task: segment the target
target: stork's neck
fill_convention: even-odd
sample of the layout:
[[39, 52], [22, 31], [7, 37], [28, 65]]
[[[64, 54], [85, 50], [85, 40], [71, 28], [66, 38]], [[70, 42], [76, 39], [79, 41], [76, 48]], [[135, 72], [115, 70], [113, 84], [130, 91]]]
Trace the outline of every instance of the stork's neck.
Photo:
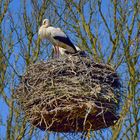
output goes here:
[[44, 28], [48, 28], [50, 26], [46, 24], [44, 24], [40, 27]]

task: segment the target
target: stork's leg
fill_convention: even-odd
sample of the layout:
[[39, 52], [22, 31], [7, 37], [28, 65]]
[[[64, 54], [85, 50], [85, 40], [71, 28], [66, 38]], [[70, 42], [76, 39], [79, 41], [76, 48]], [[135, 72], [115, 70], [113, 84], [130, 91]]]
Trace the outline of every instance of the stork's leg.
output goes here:
[[56, 46], [53, 46], [53, 56], [51, 57], [56, 58]]
[[54, 56], [52, 57], [56, 58], [59, 58], [60, 52], [59, 51], [59, 47], [55, 45], [54, 48]]
[[57, 57], [59, 58], [60, 55], [59, 46], [56, 46]]
[[57, 48], [58, 47], [54, 46], [54, 57], [57, 57]]

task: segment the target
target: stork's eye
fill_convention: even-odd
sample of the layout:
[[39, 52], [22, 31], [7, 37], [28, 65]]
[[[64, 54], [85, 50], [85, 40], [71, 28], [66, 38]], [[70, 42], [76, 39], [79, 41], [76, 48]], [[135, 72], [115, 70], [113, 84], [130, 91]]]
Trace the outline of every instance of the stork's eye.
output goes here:
[[45, 25], [47, 21], [45, 19], [42, 24]]

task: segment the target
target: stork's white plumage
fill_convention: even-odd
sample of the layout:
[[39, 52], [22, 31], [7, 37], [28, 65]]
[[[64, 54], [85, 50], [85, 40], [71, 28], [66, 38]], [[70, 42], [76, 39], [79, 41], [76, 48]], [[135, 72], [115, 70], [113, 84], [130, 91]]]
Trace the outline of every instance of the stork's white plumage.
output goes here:
[[[59, 50], [56, 50], [56, 47], [54, 45], [53, 48], [55, 51], [56, 53], [57, 51], [56, 56], [57, 58], [57, 55], [61, 54], [60, 55], [62, 56], [67, 55], [66, 50], [66, 49], [59, 47]], [[81, 51], [82, 52], [80, 48], [76, 46], [75, 45], [76, 50], [80, 52]]]
[[77, 51], [78, 51], [69, 38], [60, 28], [57, 28], [50, 26], [50, 23], [48, 19], [44, 19], [42, 25], [39, 30], [39, 33], [38, 33], [41, 39], [47, 38], [45, 39], [47, 39], [52, 43], [55, 48], [56, 46], [56, 50], [58, 50], [58, 47], [65, 49], [65, 52], [70, 53], [77, 53]]

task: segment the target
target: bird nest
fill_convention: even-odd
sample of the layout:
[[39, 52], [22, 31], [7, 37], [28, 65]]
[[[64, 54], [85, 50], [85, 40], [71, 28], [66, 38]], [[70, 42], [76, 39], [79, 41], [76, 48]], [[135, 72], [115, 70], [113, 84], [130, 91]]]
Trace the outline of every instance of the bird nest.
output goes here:
[[58, 132], [78, 132], [92, 130], [98, 130], [102, 128], [106, 128], [114, 124], [118, 119], [118, 114], [117, 112], [120, 98], [119, 94], [120, 86], [119, 78], [111, 66], [100, 63], [96, 63], [88, 57], [72, 56], [69, 55], [63, 58], [55, 59], [51, 59], [48, 61], [30, 65], [27, 69], [27, 71], [23, 77], [19, 86], [16, 91], [16, 97], [17, 101], [21, 108], [24, 112], [29, 122], [42, 130], [46, 130]]

